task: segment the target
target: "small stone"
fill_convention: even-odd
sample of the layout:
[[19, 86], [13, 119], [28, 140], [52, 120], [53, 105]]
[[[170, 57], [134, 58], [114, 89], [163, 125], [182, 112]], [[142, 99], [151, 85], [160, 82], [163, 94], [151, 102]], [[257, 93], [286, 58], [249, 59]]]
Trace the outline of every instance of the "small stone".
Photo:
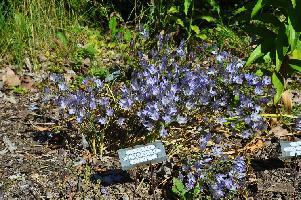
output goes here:
[[7, 136], [4, 136], [3, 139], [3, 141], [10, 152], [12, 153], [17, 149], [16, 145], [12, 142], [10, 140]]
[[18, 103], [17, 102], [14, 96], [10, 95], [12, 96], [6, 96], [5, 94], [4, 99], [4, 100], [10, 103], [14, 104]]
[[125, 195], [121, 198], [124, 200], [130, 200], [130, 199], [128, 195]]

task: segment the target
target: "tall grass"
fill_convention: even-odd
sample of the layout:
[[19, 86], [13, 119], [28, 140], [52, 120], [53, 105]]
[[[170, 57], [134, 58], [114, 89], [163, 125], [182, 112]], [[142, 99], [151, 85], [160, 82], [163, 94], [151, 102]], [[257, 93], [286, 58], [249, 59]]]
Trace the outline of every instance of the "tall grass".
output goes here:
[[22, 0], [18, 1], [12, 0], [6, 0], [0, 4], [0, 57], [11, 62], [19, 64], [23, 62], [25, 56], [35, 56], [39, 49], [49, 49], [53, 38], [55, 34], [58, 30], [63, 31], [70, 29], [78, 24], [78, 16], [68, 7], [67, 1], [49, 0]]

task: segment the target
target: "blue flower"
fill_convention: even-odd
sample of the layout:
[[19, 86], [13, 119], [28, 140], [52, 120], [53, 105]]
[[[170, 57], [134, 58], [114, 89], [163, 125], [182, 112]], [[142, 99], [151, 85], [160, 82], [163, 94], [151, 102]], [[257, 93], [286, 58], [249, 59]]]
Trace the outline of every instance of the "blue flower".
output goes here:
[[171, 116], [167, 115], [165, 115], [161, 118], [163, 119], [165, 123], [169, 123], [172, 122]]
[[78, 123], [82, 123], [83, 119], [83, 117], [79, 116], [77, 116], [76, 120]]
[[69, 110], [68, 108], [68, 113], [71, 115], [75, 114], [75, 109], [71, 108]]
[[98, 123], [102, 124], [103, 125], [107, 123], [107, 118], [106, 117], [102, 117], [98, 119]]
[[164, 126], [162, 126], [159, 132], [161, 137], [165, 137], [169, 134], [168, 133]]
[[123, 126], [125, 123], [125, 118], [120, 118], [117, 120], [117, 124], [120, 126]]
[[242, 132], [242, 136], [244, 139], [248, 139], [252, 134], [250, 130], [245, 130]]
[[187, 118], [179, 115], [177, 117], [177, 119], [176, 119], [179, 124], [186, 124], [187, 122]]
[[61, 82], [63, 83], [59, 83], [58, 86], [61, 91], [65, 91], [68, 90], [68, 87], [65, 83]]
[[96, 109], [96, 104], [94, 100], [91, 100], [89, 104], [90, 109]]
[[111, 108], [108, 108], [106, 111], [106, 115], [109, 117], [113, 116], [114, 112], [115, 111]]
[[97, 88], [102, 88], [103, 86], [103, 81], [99, 80], [100, 79], [95, 79], [94, 82], [96, 84]]
[[267, 76], [264, 76], [262, 82], [263, 85], [266, 86], [267, 86], [271, 85], [271, 78]]
[[196, 181], [195, 176], [190, 172], [187, 176], [188, 180], [187, 178], [186, 188], [189, 190], [193, 189], [195, 185]]
[[60, 103], [60, 108], [63, 109], [67, 108], [67, 104], [66, 104], [65, 100], [61, 100]]
[[211, 138], [211, 135], [210, 134], [206, 134], [208, 135], [203, 136], [199, 139], [199, 143], [201, 150], [204, 150], [206, 147], [208, 143]]

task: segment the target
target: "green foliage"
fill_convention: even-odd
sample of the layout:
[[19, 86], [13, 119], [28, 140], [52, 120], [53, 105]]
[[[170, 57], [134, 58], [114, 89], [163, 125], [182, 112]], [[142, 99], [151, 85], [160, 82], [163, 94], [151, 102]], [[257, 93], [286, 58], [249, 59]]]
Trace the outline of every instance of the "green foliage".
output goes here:
[[219, 23], [219, 19], [220, 8], [216, 1], [212, 0], [204, 0], [200, 1], [192, 0], [182, 0], [180, 1], [168, 1], [163, 4], [158, 4], [153, 5], [153, 11], [147, 16], [150, 16], [148, 21], [147, 26], [152, 28], [155, 27], [154, 31], [163, 29], [167, 31], [174, 32], [179, 30], [184, 31], [181, 35], [187, 38], [194, 36], [205, 40], [204, 34], [201, 28], [206, 27], [204, 25], [208, 26], [208, 24], [213, 25]]
[[[278, 0], [273, 1], [269, 0], [258, 0], [254, 6], [251, 13], [251, 22], [257, 23], [251, 27], [252, 31], [253, 32], [260, 37], [260, 43], [251, 54], [247, 61], [246, 65], [248, 66], [262, 58], [267, 62], [272, 61], [275, 67], [270, 71], [275, 71], [272, 77], [273, 83], [277, 92], [274, 98], [275, 104], [279, 101], [285, 86], [283, 83], [283, 78], [286, 78], [289, 72], [300, 71], [301, 67], [300, 63], [301, 59], [298, 55], [301, 49], [300, 36], [301, 32], [300, 28], [301, 20], [300, 16], [301, 4], [301, 0], [294, 0], [290, 1]], [[269, 9], [275, 9], [278, 11], [273, 12]]]
[[186, 196], [187, 190], [185, 188], [185, 186], [182, 181], [176, 178], [173, 178], [173, 183], [172, 192], [178, 196], [182, 199], [186, 199], [185, 194]]
[[92, 66], [89, 70], [89, 74], [93, 76], [97, 77], [101, 79], [105, 79], [108, 76], [109, 72], [106, 68], [102, 68], [97, 66]]
[[200, 194], [200, 187], [198, 186], [196, 186], [193, 190], [187, 191], [185, 186], [182, 181], [176, 178], [173, 178], [173, 181], [172, 192], [177, 195], [180, 199], [185, 200], [191, 200], [197, 198]]
[[112, 37], [116, 37], [115, 36], [118, 31], [117, 26], [117, 18], [116, 17], [112, 17], [109, 22], [109, 28], [111, 32]]
[[22, 95], [27, 93], [29, 91], [27, 89], [21, 86], [14, 86], [16, 87], [12, 87], [11, 90], [13, 93]]

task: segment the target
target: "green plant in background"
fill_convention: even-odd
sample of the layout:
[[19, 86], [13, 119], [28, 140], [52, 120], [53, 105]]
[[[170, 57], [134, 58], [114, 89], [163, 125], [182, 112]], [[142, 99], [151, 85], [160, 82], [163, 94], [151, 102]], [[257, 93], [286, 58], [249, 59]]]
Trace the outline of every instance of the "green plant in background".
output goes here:
[[301, 72], [301, 39], [300, 35], [301, 31], [301, 0], [295, 0], [287, 1], [281, 0], [258, 0], [251, 12], [251, 22], [255, 23], [250, 30], [261, 38], [260, 39], [259, 44], [251, 54], [246, 64], [248, 66], [254, 62], [259, 60], [259, 58], [266, 63], [270, 62], [275, 66], [271, 69], [272, 75], [272, 80], [273, 84], [276, 89], [276, 94], [274, 97], [274, 103], [277, 103], [280, 99], [283, 92], [286, 88], [286, 80], [288, 76], [295, 72]]
[[[128, 28], [124, 27], [119, 27], [118, 25], [117, 18], [116, 16], [113, 16], [109, 21], [109, 29], [111, 33], [111, 35], [113, 39], [114, 40], [118, 38], [120, 40], [124, 40], [126, 42], [130, 42], [132, 38], [132, 34], [131, 32]], [[121, 18], [122, 17], [118, 17], [120, 20]]]
[[[207, 36], [200, 28], [199, 26], [203, 20], [207, 23], [218, 23], [220, 16], [220, 9], [219, 4], [217, 4], [215, 0], [209, 0], [198, 2], [200, 1], [188, 0], [183, 0], [180, 5], [174, 3], [168, 4], [172, 6], [170, 6], [167, 12], [167, 17], [166, 21], [170, 23], [172, 20], [178, 26], [179, 26], [185, 30], [189, 39], [193, 34], [197, 37], [206, 40]], [[210, 8], [206, 11], [204, 11], [205, 6]]]

